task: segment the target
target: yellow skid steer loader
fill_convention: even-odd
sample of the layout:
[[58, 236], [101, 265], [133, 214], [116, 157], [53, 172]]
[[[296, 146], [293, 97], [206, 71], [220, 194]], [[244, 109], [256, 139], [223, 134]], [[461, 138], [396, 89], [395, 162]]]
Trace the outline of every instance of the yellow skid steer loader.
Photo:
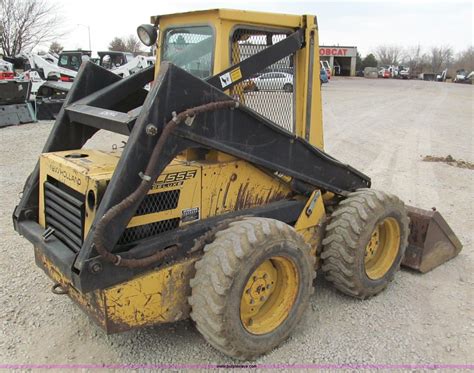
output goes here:
[[[289, 336], [307, 308], [318, 267], [335, 287], [346, 294], [363, 299], [374, 295], [386, 288], [401, 264], [425, 272], [458, 254], [462, 246], [439, 212], [407, 208], [398, 197], [371, 189], [370, 177], [324, 153], [318, 49], [318, 29], [315, 17], [217, 9], [152, 17], [152, 24], [138, 27], [138, 36], [147, 46], [157, 45], [156, 65], [124, 79], [90, 62], [82, 66], [50, 134], [38, 163], [26, 182], [21, 199], [13, 214], [14, 229], [33, 244], [37, 263], [54, 282], [53, 292], [65, 293], [109, 333], [191, 317], [206, 340], [228, 356], [250, 360], [275, 348]], [[82, 147], [99, 129], [129, 136], [124, 148], [106, 152]], [[150, 92], [143, 88], [152, 81]]]

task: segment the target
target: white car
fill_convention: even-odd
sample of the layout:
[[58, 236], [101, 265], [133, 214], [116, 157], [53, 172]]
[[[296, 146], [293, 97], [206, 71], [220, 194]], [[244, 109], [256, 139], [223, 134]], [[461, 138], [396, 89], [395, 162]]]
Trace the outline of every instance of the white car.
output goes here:
[[283, 90], [287, 92], [293, 92], [293, 75], [291, 74], [280, 72], [268, 72], [250, 80], [255, 84], [255, 90]]

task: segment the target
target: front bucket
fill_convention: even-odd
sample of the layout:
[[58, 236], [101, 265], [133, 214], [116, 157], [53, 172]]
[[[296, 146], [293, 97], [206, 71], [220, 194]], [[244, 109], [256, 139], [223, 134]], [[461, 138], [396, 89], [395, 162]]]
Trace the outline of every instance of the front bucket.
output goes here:
[[423, 273], [427, 272], [458, 255], [462, 248], [462, 244], [439, 212], [435, 210], [426, 210], [413, 207], [407, 205], [407, 210], [410, 220], [410, 232], [408, 240], [408, 245], [402, 265]]

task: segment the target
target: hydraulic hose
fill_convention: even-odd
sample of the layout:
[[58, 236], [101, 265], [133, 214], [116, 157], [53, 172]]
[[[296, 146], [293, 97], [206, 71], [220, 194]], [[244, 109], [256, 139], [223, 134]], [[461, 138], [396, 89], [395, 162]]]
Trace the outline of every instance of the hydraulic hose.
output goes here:
[[109, 209], [102, 217], [97, 224], [93, 239], [93, 244], [99, 255], [105, 260], [112, 263], [117, 266], [132, 268], [142, 268], [152, 265], [166, 256], [176, 253], [177, 249], [176, 244], [146, 257], [140, 258], [122, 258], [120, 255], [114, 254], [107, 247], [105, 241], [105, 234], [107, 226], [117, 217], [126, 210], [130, 208], [145, 196], [150, 189], [154, 181], [149, 175], [152, 175], [157, 166], [158, 161], [168, 138], [175, 128], [184, 121], [193, 120], [196, 115], [207, 112], [238, 107], [239, 103], [233, 100], [222, 101], [213, 102], [188, 109], [177, 114], [173, 113], [173, 118], [165, 125], [159, 138], [152, 152], [151, 156], [144, 173], [140, 173], [142, 180], [138, 187], [127, 197], [117, 204]]

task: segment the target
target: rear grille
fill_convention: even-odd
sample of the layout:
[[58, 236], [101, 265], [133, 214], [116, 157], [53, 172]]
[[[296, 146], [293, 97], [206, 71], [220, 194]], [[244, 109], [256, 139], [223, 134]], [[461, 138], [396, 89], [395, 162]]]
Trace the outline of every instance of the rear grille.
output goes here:
[[[79, 251], [83, 242], [84, 210], [84, 204], [85, 198], [76, 191], [62, 184], [51, 178], [44, 183], [45, 199], [44, 197], [46, 227], [50, 227], [54, 229], [54, 236], [75, 252]], [[159, 221], [126, 229], [119, 240], [118, 245], [126, 245], [151, 236], [178, 228], [180, 222], [180, 218]], [[178, 204], [180, 194], [180, 190], [174, 190], [147, 195], [138, 208], [135, 216], [144, 215], [161, 211], [175, 209]]]
[[178, 228], [180, 220], [180, 218], [175, 218], [166, 220], [159, 221], [126, 229], [122, 235], [118, 243], [120, 245], [124, 245], [146, 238], [153, 236], [157, 234], [172, 230]]
[[79, 251], [82, 245], [83, 239], [84, 205], [84, 198], [79, 198], [80, 194], [72, 189], [62, 184], [55, 185], [50, 181], [45, 181], [44, 186], [45, 197], [44, 202], [46, 227], [50, 227], [54, 229], [54, 236], [75, 252]]
[[170, 191], [162, 192], [147, 195], [142, 202], [138, 208], [136, 212], [135, 216], [138, 216], [167, 210], [171, 210], [176, 208], [178, 204], [180, 194], [180, 190], [174, 190]]

